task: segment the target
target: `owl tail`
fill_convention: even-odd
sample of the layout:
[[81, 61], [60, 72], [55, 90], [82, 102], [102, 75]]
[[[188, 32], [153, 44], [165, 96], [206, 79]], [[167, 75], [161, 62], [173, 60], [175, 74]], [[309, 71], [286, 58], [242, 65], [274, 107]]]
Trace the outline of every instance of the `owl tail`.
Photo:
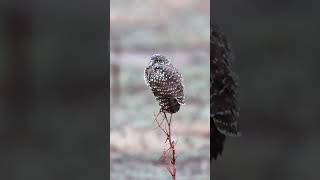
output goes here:
[[241, 135], [241, 133], [238, 122], [234, 120], [234, 115], [226, 113], [224, 113], [224, 114], [220, 112], [215, 115], [213, 119], [216, 129], [221, 133], [228, 136], [235, 137], [240, 137]]
[[218, 155], [222, 155], [223, 147], [224, 147], [225, 135], [219, 132], [216, 127], [212, 123], [210, 130], [211, 128], [210, 145], [210, 160], [214, 159], [216, 160], [218, 156]]
[[172, 97], [173, 98], [169, 98], [168, 101], [168, 107], [167, 111], [172, 114], [178, 112], [180, 108], [180, 104], [178, 103], [177, 99]]

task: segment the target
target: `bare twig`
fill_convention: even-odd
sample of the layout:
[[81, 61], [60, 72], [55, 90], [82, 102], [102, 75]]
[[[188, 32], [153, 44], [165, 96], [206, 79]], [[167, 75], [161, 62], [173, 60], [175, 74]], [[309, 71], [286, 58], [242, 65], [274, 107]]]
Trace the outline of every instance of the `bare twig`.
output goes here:
[[[157, 118], [161, 112], [160, 110], [159, 113], [155, 116], [155, 120], [159, 128], [164, 132], [166, 136], [165, 145], [168, 144], [169, 148], [168, 149], [164, 148], [162, 156], [163, 161], [165, 162], [167, 171], [168, 171], [172, 178], [172, 180], [176, 180], [176, 153], [175, 146], [177, 142], [173, 140], [172, 139], [171, 123], [172, 118], [172, 114], [170, 114], [170, 116], [169, 120], [165, 112], [163, 112], [163, 118], [160, 124]], [[162, 125], [164, 121], [165, 119], [165, 121], [164, 125]]]

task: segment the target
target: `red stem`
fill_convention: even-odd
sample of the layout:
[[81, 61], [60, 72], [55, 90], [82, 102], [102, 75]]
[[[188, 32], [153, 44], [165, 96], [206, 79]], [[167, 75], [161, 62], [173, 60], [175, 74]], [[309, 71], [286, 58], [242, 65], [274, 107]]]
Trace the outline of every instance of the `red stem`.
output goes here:
[[[172, 178], [172, 180], [176, 180], [176, 158], [175, 143], [172, 139], [171, 122], [172, 115], [171, 113], [170, 118], [168, 121], [168, 119], [165, 113], [164, 114], [164, 119], [166, 120], [163, 128], [156, 118], [156, 123], [157, 121], [158, 127], [167, 135], [165, 143], [168, 141], [171, 158], [172, 159], [167, 159], [167, 154], [165, 150], [164, 151], [163, 155], [163, 159], [166, 163], [167, 169]], [[167, 124], [167, 128], [165, 127]]]

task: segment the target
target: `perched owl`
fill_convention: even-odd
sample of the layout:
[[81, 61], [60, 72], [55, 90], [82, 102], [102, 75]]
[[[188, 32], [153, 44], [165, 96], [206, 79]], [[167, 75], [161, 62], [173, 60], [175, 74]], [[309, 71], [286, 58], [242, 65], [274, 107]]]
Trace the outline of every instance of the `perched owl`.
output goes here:
[[163, 112], [172, 114], [178, 112], [181, 104], [182, 106], [185, 102], [184, 89], [182, 82], [182, 75], [178, 71], [165, 56], [158, 54], [154, 54], [156, 55], [151, 56], [149, 64], [146, 68], [144, 72], [144, 78], [146, 83], [151, 89], [156, 99], [159, 103], [160, 107], [160, 111]]
[[241, 135], [239, 128], [238, 121], [239, 114], [238, 99], [237, 100], [238, 92], [238, 85], [234, 74], [231, 67], [233, 58], [229, 43], [226, 38], [223, 32], [219, 28], [218, 26], [211, 24], [210, 45], [210, 123], [211, 125], [210, 129], [211, 133], [210, 140], [211, 148], [210, 153], [212, 158], [216, 159], [219, 154], [222, 154], [225, 136], [229, 136], [236, 137]]

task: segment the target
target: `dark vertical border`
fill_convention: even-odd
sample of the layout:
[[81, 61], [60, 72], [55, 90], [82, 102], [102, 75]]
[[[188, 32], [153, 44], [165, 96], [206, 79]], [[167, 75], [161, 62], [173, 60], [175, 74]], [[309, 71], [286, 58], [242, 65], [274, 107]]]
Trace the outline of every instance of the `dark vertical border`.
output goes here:
[[[214, 159], [213, 161], [211, 157], [212, 155], [211, 151], [212, 147], [211, 138], [212, 134], [211, 130], [212, 126], [212, 122], [210, 120], [210, 180], [211, 180], [215, 179], [213, 177], [214, 172], [213, 174]], [[211, 25], [213, 22], [214, 17], [213, 16], [214, 4], [214, 0], [212, 1], [210, 1], [210, 25], [209, 23], [210, 29], [210, 33], [211, 31]], [[210, 68], [210, 75], [211, 73], [212, 69], [211, 71], [211, 65]], [[211, 51], [210, 53], [210, 57], [211, 59]], [[210, 61], [210, 59], [208, 60]], [[210, 48], [211, 50], [211, 47]]]
[[109, 1], [103, 0], [81, 0], [77, 1], [67, 0], [38, 0], [28, 1], [14, 0], [7, 3], [1, 2], [0, 33], [0, 56], [1, 60], [0, 89], [0, 179], [29, 179], [38, 180], [49, 179], [86, 180], [90, 179], [99, 180], [105, 180], [109, 178], [109, 92]]
[[106, 47], [107, 45], [106, 56], [107, 63], [106, 70], [106, 99], [106, 110], [107, 114], [106, 121], [106, 145], [107, 163], [107, 167], [106, 172], [107, 177], [106, 178], [110, 179], [110, 119], [111, 121], [110, 116], [110, 1], [108, 0], [106, 0], [107, 6], [107, 24], [106, 28], [107, 36], [107, 42]]

